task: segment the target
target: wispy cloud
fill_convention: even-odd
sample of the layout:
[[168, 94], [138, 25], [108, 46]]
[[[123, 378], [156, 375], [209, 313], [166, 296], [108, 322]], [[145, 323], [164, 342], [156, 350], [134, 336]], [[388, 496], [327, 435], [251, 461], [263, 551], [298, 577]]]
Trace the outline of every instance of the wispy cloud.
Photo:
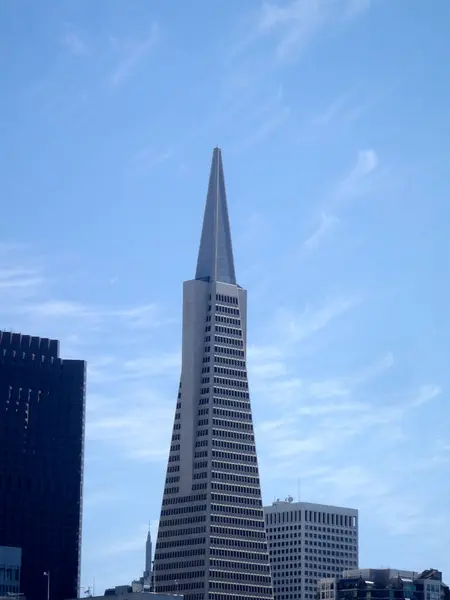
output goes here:
[[319, 224], [316, 230], [307, 238], [303, 244], [303, 248], [307, 253], [311, 253], [318, 249], [319, 247], [327, 237], [331, 231], [339, 222], [339, 220], [336, 216], [327, 214], [325, 212], [321, 212], [319, 220]]
[[132, 170], [140, 174], [145, 174], [151, 171], [156, 167], [167, 161], [173, 157], [174, 153], [173, 149], [169, 148], [159, 151], [150, 146], [148, 146], [138, 151], [132, 158], [131, 165]]
[[50, 300], [36, 301], [22, 304], [16, 307], [12, 307], [11, 311], [42, 319], [81, 320], [96, 324], [109, 319], [117, 319], [127, 323], [131, 327], [135, 328], [150, 327], [158, 327], [161, 323], [159, 308], [156, 304], [147, 304], [138, 306], [123, 308], [113, 308], [84, 304], [79, 302], [64, 300], [48, 299]]
[[5, 290], [13, 290], [19, 288], [24, 288], [33, 289], [44, 282], [39, 269], [25, 268], [18, 268], [6, 269], [0, 269], [0, 289]]
[[112, 86], [117, 87], [123, 84], [132, 74], [136, 69], [141, 61], [145, 59], [150, 51], [157, 43], [159, 39], [159, 28], [157, 24], [153, 23], [149, 34], [145, 39], [138, 41], [134, 41], [128, 44], [123, 53], [122, 57], [111, 74], [109, 79]]
[[146, 462], [158, 462], [167, 458], [167, 454], [171, 432], [171, 424], [173, 420], [176, 391], [174, 389], [173, 402], [163, 394], [154, 389], [155, 383], [149, 374], [148, 380], [135, 384], [128, 383], [123, 386], [115, 386], [115, 391], [105, 398], [97, 396], [94, 404], [88, 405], [87, 436], [88, 441], [104, 444], [108, 450], [128, 459]]
[[60, 41], [69, 53], [75, 56], [81, 56], [87, 54], [88, 50], [87, 45], [81, 36], [73, 31], [69, 31], [61, 36]]
[[321, 306], [314, 308], [307, 306], [302, 312], [298, 313], [287, 310], [280, 310], [276, 318], [276, 327], [279, 331], [283, 332], [283, 336], [287, 343], [297, 343], [305, 341], [307, 338], [325, 328], [329, 323], [337, 317], [347, 312], [352, 308], [359, 304], [361, 299], [358, 295], [337, 297], [325, 303]]
[[377, 153], [373, 149], [359, 150], [356, 163], [351, 170], [338, 184], [336, 188], [335, 195], [337, 199], [348, 199], [363, 195], [370, 191], [370, 185], [372, 181], [372, 175], [379, 166], [379, 161]]
[[275, 52], [278, 58], [283, 61], [297, 56], [308, 45], [313, 42], [326, 24], [335, 22], [341, 24], [349, 22], [362, 14], [370, 8], [370, 0], [316, 0], [294, 0], [288, 3], [264, 2], [257, 19], [254, 38], [271, 35], [276, 38]]

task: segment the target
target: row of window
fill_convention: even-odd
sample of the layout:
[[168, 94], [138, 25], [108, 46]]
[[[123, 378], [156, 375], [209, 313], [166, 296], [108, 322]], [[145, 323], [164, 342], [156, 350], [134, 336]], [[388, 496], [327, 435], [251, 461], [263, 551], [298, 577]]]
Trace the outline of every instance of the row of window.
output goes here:
[[271, 579], [270, 575], [258, 575], [250, 573], [239, 573], [231, 571], [221, 571], [209, 570], [209, 577], [215, 579], [223, 579], [230, 580], [247, 581], [251, 582], [264, 584], [271, 587]]
[[224, 481], [230, 481], [238, 483], [246, 483], [251, 485], [258, 486], [260, 482], [258, 477], [251, 476], [219, 471], [213, 471], [211, 474], [211, 479], [216, 479]]
[[[227, 306], [218, 305], [216, 304], [215, 308], [215, 312], [218, 313], [222, 313], [234, 315], [239, 316], [239, 309], [232, 308]], [[210, 306], [208, 310], [212, 309], [211, 308]]]
[[198, 469], [205, 468], [208, 466], [208, 461], [199, 461], [194, 463], [194, 469]]
[[178, 475], [176, 476], [174, 476], [166, 477], [165, 484], [169, 484], [177, 482], [180, 480], [180, 476]]
[[268, 554], [264, 551], [259, 553], [248, 550], [237, 550], [225, 548], [217, 547], [213, 546], [210, 547], [210, 556], [217, 556], [230, 558], [235, 559], [241, 559], [247, 561], [253, 560], [260, 561], [264, 563], [268, 563]]
[[[211, 501], [221, 503], [239, 504], [253, 506], [255, 507], [262, 506], [262, 501], [260, 497], [235, 496], [237, 495], [232, 496], [223, 494], [211, 493]], [[267, 551], [267, 546], [265, 547], [266, 551]]]
[[213, 436], [218, 437], [227, 438], [231, 438], [249, 441], [254, 442], [254, 435], [249, 433], [245, 433], [237, 432], [229, 430], [217, 429], [213, 429], [212, 432]]
[[211, 504], [211, 513], [217, 512], [220, 513], [234, 514], [245, 515], [250, 516], [255, 519], [262, 520], [263, 516], [263, 512], [262, 509], [256, 508], [251, 508], [232, 506], [221, 504]]
[[239, 494], [245, 494], [257, 496], [260, 496], [260, 488], [258, 487], [252, 488], [254, 487], [241, 486], [212, 481], [211, 486], [211, 490], [233, 492]]
[[227, 525], [233, 525], [238, 527], [249, 528], [264, 529], [264, 524], [262, 520], [252, 520], [239, 517], [232, 517], [217, 515], [212, 514], [210, 518], [210, 523], [219, 523]]
[[258, 531], [246, 529], [237, 529], [230, 527], [210, 526], [210, 533], [220, 535], [233, 536], [236, 538], [242, 538], [247, 541], [250, 538], [265, 540], [265, 531]]
[[165, 548], [174, 547], [196, 545], [204, 545], [206, 541], [204, 536], [201, 538], [190, 538], [184, 539], [186, 538], [164, 541], [160, 541], [158, 540], [156, 546], [156, 550]]
[[221, 374], [230, 375], [234, 377], [238, 377], [245, 378], [247, 377], [247, 371], [245, 370], [241, 370], [225, 367], [214, 366], [214, 373]]
[[[234, 387], [238, 387], [246, 389], [248, 389], [248, 384], [247, 380], [241, 380], [231, 379], [219, 377], [214, 377], [214, 384], [231, 386]], [[209, 379], [208, 377], [208, 381], [209, 383]]]
[[159, 528], [170, 527], [180, 526], [180, 525], [196, 523], [201, 522], [206, 522], [206, 515], [194, 515], [196, 516], [181, 517], [183, 518], [161, 520], [159, 524]]
[[[228, 419], [232, 418], [250, 421], [253, 419], [251, 413], [247, 412], [234, 411], [225, 409], [217, 408], [213, 408], [213, 414], [218, 416], [227, 417]], [[208, 409], [202, 409], [205, 410], [210, 410]]]
[[[227, 471], [237, 471], [249, 473], [253, 473], [258, 474], [258, 467], [254, 466], [224, 462], [212, 461], [212, 469], [216, 468], [221, 469]], [[237, 459], [240, 460], [240, 458]]]
[[194, 556], [205, 555], [206, 549], [204, 548], [194, 548], [192, 549], [182, 550], [171, 552], [156, 552], [154, 557], [155, 561], [180, 558], [190, 556]]
[[202, 483], [198, 483], [192, 484], [191, 490], [194, 491], [202, 490], [206, 490], [208, 485], [207, 481]]
[[252, 422], [247, 422], [237, 421], [226, 419], [219, 419], [213, 418], [212, 422], [213, 426], [228, 428], [233, 429], [240, 429], [249, 431], [253, 431], [253, 426]]
[[209, 587], [210, 585], [210, 589], [214, 589], [229, 590], [235, 592], [245, 592], [253, 595], [256, 593], [262, 594], [266, 594], [272, 598], [272, 589], [271, 584], [270, 577], [266, 587], [256, 585], [252, 585], [233, 583], [229, 583], [224, 581], [218, 582], [210, 580]]
[[250, 410], [250, 401], [241, 401], [232, 399], [217, 397], [213, 397], [213, 404], [230, 407], [237, 408], [245, 410]]
[[[216, 335], [214, 337], [214, 342], [220, 344], [227, 344], [231, 346], [235, 346], [241, 348], [245, 347], [244, 346], [243, 340], [238, 339], [230, 337], [227, 337]], [[205, 338], [205, 341], [210, 341], [210, 340]]]
[[217, 333], [221, 333], [229, 335], [237, 336], [238, 337], [242, 337], [242, 330], [234, 328], [216, 325], [215, 328], [215, 332]]
[[[223, 354], [235, 356], [244, 357], [245, 355], [244, 351], [226, 346], [219, 346], [215, 345], [214, 350], [215, 354]], [[205, 347], [205, 353], [210, 351], [210, 347], [208, 346], [209, 347]], [[215, 358], [215, 362], [217, 362], [217, 357], [213, 357]]]
[[[230, 304], [238, 305], [238, 299], [237, 297], [220, 294], [216, 294], [215, 297], [216, 301], [217, 301]], [[211, 300], [211, 296], [209, 299]]]
[[[234, 450], [240, 450], [244, 452], [255, 453], [255, 447], [253, 443], [253, 445], [245, 444], [237, 442], [225, 441], [226, 440], [212, 439], [212, 446], [224, 448], [228, 448]], [[207, 446], [207, 440], [205, 440], [206, 444]]]
[[207, 494], [195, 494], [197, 495], [193, 495], [181, 496], [177, 498], [165, 499], [163, 501], [163, 505], [165, 504], [184, 503], [192, 503], [200, 501], [206, 501], [207, 499]]
[[214, 387], [213, 389], [213, 393], [220, 396], [227, 396], [243, 398], [249, 398], [249, 392], [243, 392], [236, 390], [224, 388], [220, 388]]
[[[243, 595], [236, 595], [229, 593], [209, 592], [208, 596], [208, 600], [243, 600]], [[267, 592], [262, 596], [268, 600], [271, 600], [273, 596], [271, 593]], [[185, 595], [185, 600], [204, 600], [197, 598], [190, 598]], [[253, 599], [255, 598], [255, 594], [253, 592], [251, 598]], [[250, 600], [252, 599], [247, 599]]]
[[189, 528], [172, 530], [172, 529], [161, 531], [158, 532], [158, 540], [161, 538], [165, 538], [169, 537], [178, 536], [190, 535], [195, 534], [206, 533], [206, 526], [199, 526], [195, 527], [191, 527]]
[[216, 315], [215, 317], [215, 321], [218, 322], [224, 323], [237, 326], [237, 327], [241, 327], [241, 320], [236, 318], [225, 316], [220, 315]]
[[231, 359], [226, 357], [219, 356], [215, 356], [213, 361], [217, 364], [225, 364], [227, 365], [239, 367], [243, 369], [246, 369], [246, 362], [242, 360], [235, 359]]
[[174, 486], [172, 487], [167, 487], [164, 489], [164, 493], [166, 496], [166, 494], [170, 495], [171, 494], [175, 494], [179, 492], [179, 486]]
[[[169, 585], [159, 585], [155, 580], [155, 591], [158, 593], [178, 593], [185, 590], [204, 589], [204, 581], [192, 582], [184, 582], [182, 583], [174, 582]], [[205, 594], [201, 593], [202, 594], [184, 594], [184, 600], [203, 600]]]
[[335, 526], [348, 527], [356, 527], [356, 516], [345, 515], [341, 514], [322, 512], [323, 511], [302, 510], [294, 510], [279, 512], [271, 512], [266, 515], [266, 525], [270, 525], [278, 523], [286, 523], [304, 520], [305, 522], [318, 523]]
[[[190, 571], [177, 573], [177, 580], [193, 579], [197, 579], [205, 577], [205, 570], [201, 571]], [[161, 574], [156, 571], [155, 573], [155, 577], [158, 582], [163, 581], [173, 581], [174, 577], [172, 573], [166, 574]]]
[[207, 439], [205, 440], [197, 440], [195, 444], [196, 449], [197, 447], [208, 446], [208, 441]]
[[208, 450], [199, 450], [201, 451], [196, 451], [194, 455], [194, 458], [198, 458], [207, 457], [208, 455]]
[[226, 451], [212, 450], [212, 458], [220, 458], [225, 459], [229, 461], [234, 460], [238, 461], [245, 462], [257, 463], [257, 459], [256, 455], [238, 454]]
[[[160, 515], [161, 517], [175, 515], [190, 513], [195, 512], [205, 512], [207, 507], [206, 504], [198, 505], [193, 505], [189, 504], [189, 505], [182, 507], [176, 507], [168, 509], [162, 509]], [[163, 499], [163, 504], [171, 504], [177, 500], [173, 498]]]
[[197, 560], [166, 563], [157, 562], [157, 572], [164, 570], [189, 569], [195, 567], [200, 567], [205, 566], [205, 559], [195, 559]]
[[258, 550], [262, 552], [266, 551], [267, 547], [265, 542], [251, 541], [247, 539], [240, 539], [237, 537], [233, 538], [225, 537], [211, 537], [210, 541], [211, 545], [222, 546], [227, 546], [235, 548], [241, 548]]
[[[252, 571], [256, 571], [262, 573], [270, 573], [270, 568], [268, 564], [252, 563], [247, 561], [249, 560], [247, 556], [245, 556], [245, 560], [241, 562], [228, 561], [216, 559], [210, 559], [209, 563], [210, 567], [216, 567], [229, 570], [230, 569]], [[264, 555], [264, 558], [261, 560], [267, 561], [267, 555]]]

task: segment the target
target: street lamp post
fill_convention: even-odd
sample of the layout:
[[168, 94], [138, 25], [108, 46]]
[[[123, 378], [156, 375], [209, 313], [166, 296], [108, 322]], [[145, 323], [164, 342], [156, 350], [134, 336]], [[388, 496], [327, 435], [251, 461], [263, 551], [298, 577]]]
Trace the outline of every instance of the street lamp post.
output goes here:
[[46, 571], [45, 573], [44, 571], [44, 576], [48, 577], [47, 578], [47, 600], [50, 600], [50, 571]]

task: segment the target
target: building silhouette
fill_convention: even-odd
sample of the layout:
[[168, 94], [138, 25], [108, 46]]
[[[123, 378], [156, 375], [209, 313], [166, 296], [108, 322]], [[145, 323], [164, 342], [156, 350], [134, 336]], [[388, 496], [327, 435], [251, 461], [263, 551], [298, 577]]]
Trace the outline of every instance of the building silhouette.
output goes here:
[[154, 561], [155, 592], [183, 593], [186, 600], [215, 600], [272, 599], [272, 590], [253, 425], [248, 386], [246, 359], [247, 317], [247, 293], [236, 281], [223, 171], [221, 150], [214, 148], [195, 280], [184, 282], [183, 298], [182, 368], [166, 476]]
[[85, 362], [80, 360], [64, 360], [59, 357], [59, 341], [0, 331], [0, 546], [13, 546], [22, 548], [21, 591], [28, 600], [41, 600], [46, 597], [49, 585], [50, 600], [62, 600], [78, 596], [80, 563], [85, 395]]

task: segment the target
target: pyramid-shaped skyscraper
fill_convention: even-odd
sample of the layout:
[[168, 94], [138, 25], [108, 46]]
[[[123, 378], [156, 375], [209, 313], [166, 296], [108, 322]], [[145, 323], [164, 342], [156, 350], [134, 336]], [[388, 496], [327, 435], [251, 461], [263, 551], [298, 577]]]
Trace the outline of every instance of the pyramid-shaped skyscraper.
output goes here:
[[155, 592], [182, 593], [186, 600], [269, 600], [273, 597], [263, 513], [262, 501], [248, 384], [246, 360], [246, 328], [247, 294], [236, 282], [221, 152], [219, 148], [214, 148], [195, 280], [184, 282], [183, 296], [182, 367], [163, 497], [154, 562]]

